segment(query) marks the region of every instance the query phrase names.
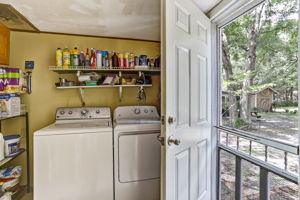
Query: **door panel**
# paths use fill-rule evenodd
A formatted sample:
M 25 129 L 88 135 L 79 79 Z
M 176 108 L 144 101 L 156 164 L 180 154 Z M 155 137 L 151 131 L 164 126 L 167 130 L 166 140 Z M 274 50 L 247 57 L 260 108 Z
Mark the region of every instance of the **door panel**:
M 176 186 L 177 184 L 176 191 L 176 200 L 189 200 L 189 180 L 190 168 L 189 164 L 190 158 L 190 153 L 189 149 L 182 151 L 175 156 L 176 164 Z
M 192 65 L 191 76 L 191 87 L 192 95 L 191 93 L 192 98 L 191 109 L 192 110 L 191 115 L 192 120 L 191 118 L 193 124 L 198 124 L 204 121 L 207 121 L 207 111 L 208 113 L 207 97 L 206 92 L 207 94 L 207 75 L 208 77 L 207 70 L 207 61 L 206 57 L 204 57 L 198 54 L 197 57 L 197 61 L 196 65 Z
M 199 102 L 201 103 L 199 105 L 200 109 L 199 118 L 199 122 L 206 121 L 207 121 L 207 111 L 208 113 L 207 96 L 208 90 L 207 86 L 208 78 L 207 80 L 208 75 L 207 71 L 207 58 L 199 55 L 198 57 L 199 61 L 198 59 L 199 64 L 200 72 L 198 80 L 200 81 L 199 85 L 200 91 L 200 95 L 201 97 Z
M 207 44 L 207 28 L 203 25 L 202 24 L 200 21 L 197 21 L 197 35 L 199 40 L 205 44 Z
M 211 158 L 211 110 L 211 71 L 210 67 L 211 59 L 211 51 L 210 36 L 211 22 L 199 9 L 191 0 L 163 0 L 162 6 L 163 16 L 162 52 L 163 64 L 164 69 L 162 73 L 163 77 L 162 100 L 163 105 L 162 112 L 166 119 L 166 124 L 161 128 L 166 139 L 162 161 L 163 165 L 162 169 L 163 177 L 162 182 L 163 188 L 162 199 L 171 200 L 211 200 Z
M 198 194 L 197 199 L 201 200 L 204 195 L 205 197 L 205 194 L 207 191 L 208 186 L 207 185 L 208 174 L 207 173 L 208 171 L 206 163 L 207 163 L 207 140 L 203 140 L 197 144 L 198 162 Z
M 186 109 L 186 106 L 189 105 L 190 96 L 189 95 L 189 82 L 186 80 L 189 80 L 190 55 L 190 50 L 184 47 L 180 46 L 176 47 L 176 54 L 177 60 L 176 64 L 177 70 L 176 69 L 177 84 L 177 96 L 176 115 L 178 120 L 177 121 L 177 128 L 180 128 L 184 126 L 188 126 L 189 124 L 189 109 Z
M 179 3 L 175 2 L 176 10 L 176 26 L 183 30 L 185 32 L 189 34 L 190 32 L 190 13 L 182 6 Z

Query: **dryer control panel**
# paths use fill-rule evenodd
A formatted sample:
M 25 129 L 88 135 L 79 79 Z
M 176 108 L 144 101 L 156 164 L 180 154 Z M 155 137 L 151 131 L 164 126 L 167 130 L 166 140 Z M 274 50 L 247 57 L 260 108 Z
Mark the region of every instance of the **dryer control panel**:
M 123 106 L 115 109 L 114 114 L 114 121 L 132 120 L 141 121 L 158 120 L 159 122 L 160 118 L 160 117 L 157 110 L 155 106 Z
M 58 108 L 56 114 L 56 119 L 59 120 L 69 120 L 88 119 L 110 119 L 111 117 L 111 112 L 109 107 L 80 107 L 72 108 L 66 107 L 64 108 Z

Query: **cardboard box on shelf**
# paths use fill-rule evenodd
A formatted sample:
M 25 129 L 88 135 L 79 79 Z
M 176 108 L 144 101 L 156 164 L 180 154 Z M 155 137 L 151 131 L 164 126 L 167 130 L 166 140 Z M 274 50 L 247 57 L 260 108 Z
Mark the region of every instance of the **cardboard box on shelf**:
M 21 105 L 20 94 L 16 93 L 11 93 L 13 94 L 6 94 L 0 95 L 0 105 L 1 117 L 5 117 L 16 116 L 21 114 Z

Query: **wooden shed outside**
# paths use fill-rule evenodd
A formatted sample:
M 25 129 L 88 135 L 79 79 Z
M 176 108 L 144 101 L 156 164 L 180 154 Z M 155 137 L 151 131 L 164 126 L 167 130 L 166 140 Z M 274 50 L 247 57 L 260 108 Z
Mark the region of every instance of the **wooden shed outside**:
M 275 94 L 279 94 L 277 91 L 269 87 L 267 88 L 265 88 L 251 94 L 250 105 L 251 103 L 251 108 L 258 107 L 256 108 L 261 108 L 266 111 L 272 111 L 272 105 L 275 99 Z

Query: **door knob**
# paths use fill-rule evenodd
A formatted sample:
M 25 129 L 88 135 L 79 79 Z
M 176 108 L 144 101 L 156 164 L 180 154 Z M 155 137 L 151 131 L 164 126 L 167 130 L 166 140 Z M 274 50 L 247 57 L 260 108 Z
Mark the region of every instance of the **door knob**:
M 173 143 L 174 144 L 178 146 L 181 142 L 180 140 L 176 139 L 174 139 L 171 135 L 168 139 L 168 144 L 170 147 Z
M 176 121 L 174 117 L 169 116 L 168 121 L 169 124 L 172 124 Z

